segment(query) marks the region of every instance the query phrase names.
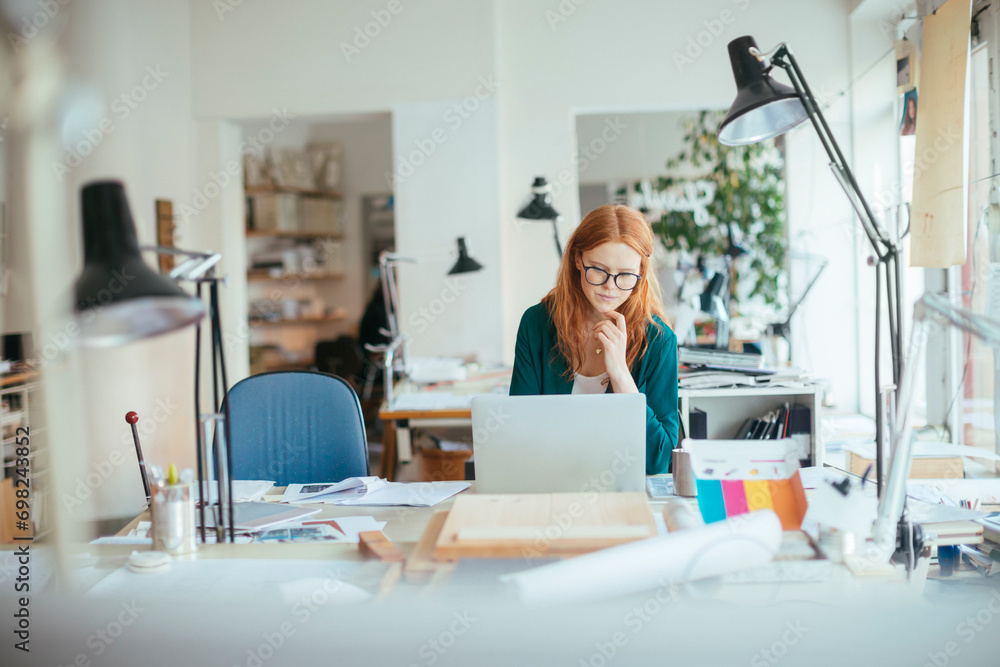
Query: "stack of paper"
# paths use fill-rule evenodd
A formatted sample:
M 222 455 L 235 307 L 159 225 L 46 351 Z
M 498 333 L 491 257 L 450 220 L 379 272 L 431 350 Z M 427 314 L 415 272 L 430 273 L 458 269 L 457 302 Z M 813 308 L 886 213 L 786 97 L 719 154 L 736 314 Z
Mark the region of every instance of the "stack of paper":
M 328 503 L 341 505 L 402 506 L 430 507 L 468 488 L 471 483 L 462 481 L 444 482 L 397 483 L 374 477 L 353 477 L 338 483 L 304 484 L 291 484 L 286 489 L 282 502 Z
M 232 494 L 232 498 L 234 502 L 244 502 L 259 501 L 274 485 L 275 481 L 247 480 L 234 480 L 231 482 Z M 203 482 L 203 489 L 207 489 L 208 500 L 209 504 L 218 504 L 218 486 L 217 482 L 213 480 Z

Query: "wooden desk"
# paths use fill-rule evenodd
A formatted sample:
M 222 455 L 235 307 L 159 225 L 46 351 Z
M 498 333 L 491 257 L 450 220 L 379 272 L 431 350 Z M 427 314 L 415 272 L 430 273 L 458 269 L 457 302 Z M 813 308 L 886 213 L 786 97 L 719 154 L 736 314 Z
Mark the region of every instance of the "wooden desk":
M 383 439 L 383 453 L 380 472 L 380 476 L 390 481 L 394 481 L 395 471 L 398 462 L 398 445 L 395 428 L 409 428 L 410 420 L 457 420 L 471 424 L 471 407 L 454 407 L 435 409 L 396 409 L 383 402 L 379 411 L 379 418 L 384 422 Z M 512 368 L 495 371 L 489 371 L 460 382 L 439 383 L 428 388 L 419 389 L 407 381 L 397 383 L 395 394 L 397 398 L 406 393 L 433 391 L 449 391 L 460 396 L 469 396 L 493 393 L 498 386 L 509 385 Z
M 471 424 L 471 409 L 409 410 L 390 410 L 384 402 L 379 411 L 379 418 L 384 422 L 383 435 L 383 453 L 380 471 L 380 476 L 390 481 L 394 481 L 395 471 L 398 462 L 398 454 L 396 428 L 408 428 L 410 420 L 430 420 L 453 419 L 467 421 Z

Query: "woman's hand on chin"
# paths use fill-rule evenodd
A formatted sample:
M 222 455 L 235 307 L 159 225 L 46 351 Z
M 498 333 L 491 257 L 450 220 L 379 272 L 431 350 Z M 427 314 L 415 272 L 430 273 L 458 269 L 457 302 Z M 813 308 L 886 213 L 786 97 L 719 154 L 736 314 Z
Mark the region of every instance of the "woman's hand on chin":
M 626 324 L 624 316 L 616 311 L 606 313 L 607 318 L 593 326 L 593 339 L 602 357 L 613 388 L 614 393 L 639 393 L 626 362 L 627 335 Z

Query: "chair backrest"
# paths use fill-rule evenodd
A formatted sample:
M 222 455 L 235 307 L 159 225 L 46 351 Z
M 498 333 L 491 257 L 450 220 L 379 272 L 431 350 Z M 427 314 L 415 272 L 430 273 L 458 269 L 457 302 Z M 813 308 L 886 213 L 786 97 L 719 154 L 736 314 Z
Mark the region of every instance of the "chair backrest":
M 328 374 L 306 371 L 277 371 L 251 376 L 234 385 L 227 394 L 232 458 L 232 479 L 274 480 L 279 487 L 291 483 L 334 482 L 355 476 L 366 476 L 369 472 L 367 442 L 360 404 L 354 389 L 341 378 Z

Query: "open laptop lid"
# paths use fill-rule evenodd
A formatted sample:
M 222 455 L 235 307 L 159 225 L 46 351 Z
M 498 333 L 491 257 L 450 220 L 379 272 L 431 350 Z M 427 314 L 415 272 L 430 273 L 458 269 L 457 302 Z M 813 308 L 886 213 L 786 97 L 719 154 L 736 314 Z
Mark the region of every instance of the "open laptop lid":
M 499 396 L 478 396 L 472 399 L 473 440 L 477 493 L 614 492 L 644 492 L 646 404 L 644 394 L 594 394 L 590 395 Z

